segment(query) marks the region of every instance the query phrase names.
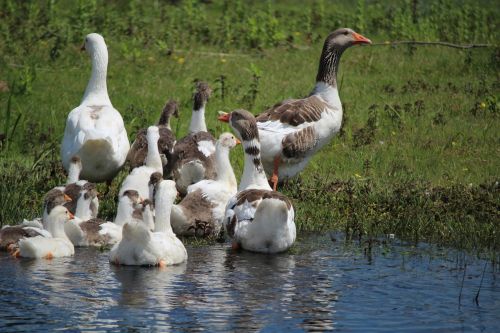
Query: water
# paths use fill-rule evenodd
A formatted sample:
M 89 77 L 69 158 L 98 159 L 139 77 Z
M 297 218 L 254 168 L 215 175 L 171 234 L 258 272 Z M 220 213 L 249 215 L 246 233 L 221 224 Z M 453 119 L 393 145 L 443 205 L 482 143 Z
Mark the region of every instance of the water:
M 310 236 L 300 240 L 291 253 L 270 256 L 243 252 L 233 254 L 226 244 L 188 248 L 189 259 L 187 264 L 167 269 L 131 267 L 116 267 L 109 265 L 106 254 L 93 249 L 77 249 L 75 257 L 46 260 L 14 259 L 0 253 L 0 332 L 71 330 L 87 331 L 235 331 L 239 332 L 320 331 L 442 332 L 465 331 L 497 332 L 500 325 L 500 274 L 499 267 L 457 251 L 422 245 L 415 248 L 396 241 L 388 244 L 374 244 L 370 252 L 366 245 L 346 244 L 340 241 L 332 242 L 329 236 Z M 477 305 L 474 299 L 483 279 Z

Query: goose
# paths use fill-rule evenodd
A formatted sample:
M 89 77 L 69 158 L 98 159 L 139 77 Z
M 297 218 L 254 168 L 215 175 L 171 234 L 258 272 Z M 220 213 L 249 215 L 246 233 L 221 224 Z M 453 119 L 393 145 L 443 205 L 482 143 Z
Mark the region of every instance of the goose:
M 99 229 L 99 235 L 106 237 L 108 245 L 113 245 L 117 243 L 121 240 L 122 236 L 122 229 L 124 224 L 126 224 L 130 219 L 131 221 L 134 209 L 139 208 L 138 205 L 143 202 L 143 199 L 140 197 L 138 192 L 134 190 L 127 190 L 121 195 L 119 200 L 117 214 L 113 222 L 107 222 L 100 224 Z
M 163 173 L 163 167 L 157 144 L 160 137 L 158 126 L 150 126 L 147 130 L 147 135 L 148 147 L 150 147 L 147 152 L 146 160 L 146 164 L 142 166 L 133 169 L 131 173 L 124 180 L 119 191 L 120 197 L 126 190 L 136 190 L 143 199 L 150 199 L 149 188 L 149 182 L 151 175 L 155 172 Z
M 296 229 L 294 221 L 294 208 L 289 198 L 282 194 L 271 189 L 262 165 L 260 156 L 261 148 L 259 140 L 259 134 L 255 118 L 252 114 L 244 110 L 236 110 L 231 113 L 219 116 L 219 120 L 228 122 L 242 142 L 245 154 L 244 168 L 238 191 L 227 203 L 224 219 L 224 226 L 227 233 L 233 240 L 232 245 L 234 249 L 241 248 L 251 251 L 266 253 L 275 253 L 285 251 L 294 243 L 296 236 Z
M 344 51 L 351 46 L 359 44 L 371 44 L 370 40 L 348 28 L 340 28 L 329 34 L 325 41 L 319 63 L 315 86 L 309 96 L 301 99 L 287 99 L 275 105 L 256 117 L 262 150 L 261 157 L 264 168 L 267 174 L 272 174 L 271 181 L 275 191 L 279 181 L 285 180 L 294 176 L 304 169 L 311 158 L 321 147 L 330 142 L 333 136 L 340 130 L 342 121 L 342 106 L 339 96 L 337 84 L 337 75 L 340 58 Z
M 170 122 L 171 116 L 179 117 L 178 109 L 179 107 L 177 102 L 173 100 L 169 100 L 162 111 L 158 125 L 160 137 L 158 141 L 158 150 L 166 159 L 162 161 L 163 167 L 163 173 L 165 177 L 169 177 L 171 173 L 173 159 L 172 156 L 176 139 L 174 134 L 171 129 Z M 131 169 L 144 165 L 148 151 L 147 134 L 147 129 L 142 129 L 137 132 L 136 138 L 129 151 L 127 159 L 130 165 Z
M 73 156 L 70 161 L 70 165 L 68 171 L 68 178 L 65 186 L 60 186 L 55 188 L 63 190 L 66 195 L 68 195 L 71 200 L 64 205 L 72 214 L 81 219 L 85 219 L 85 216 L 79 216 L 80 212 L 86 212 L 88 207 L 83 208 L 83 210 L 78 211 L 78 199 L 82 191 L 89 193 L 91 195 L 92 199 L 90 203 L 90 212 L 92 218 L 96 218 L 98 213 L 99 205 L 99 198 L 98 200 L 96 185 L 85 180 L 80 180 L 80 174 L 82 170 L 82 166 L 81 159 L 77 156 Z
M 125 265 L 154 266 L 158 266 L 163 267 L 169 265 L 174 265 L 182 263 L 187 260 L 187 252 L 181 241 L 177 238 L 172 229 L 170 223 L 170 219 L 171 209 L 177 194 L 175 182 L 170 180 L 161 180 L 158 185 L 155 197 L 155 221 L 154 232 L 150 231 L 144 220 L 143 211 L 136 209 L 134 212 L 134 220 L 124 224 L 122 240 L 111 249 L 110 254 L 110 262 L 114 264 Z
M 123 120 L 120 114 L 112 105 L 108 95 L 106 81 L 108 58 L 108 51 L 103 37 L 95 32 L 86 36 L 83 48 L 89 53 L 92 63 L 92 73 L 80 105 L 70 112 L 67 119 L 61 149 L 61 155 L 64 168 L 68 171 L 72 156 L 79 156 L 82 164 L 81 177 L 92 182 L 105 182 L 109 184 L 124 164 L 130 146 Z
M 177 188 L 181 195 L 185 195 L 187 191 L 187 187 L 203 179 L 215 179 L 215 139 L 207 130 L 205 119 L 205 106 L 212 92 L 210 87 L 205 82 L 198 82 L 196 86 L 196 91 L 193 98 L 194 103 L 191 120 L 189 128 L 189 134 L 177 142 L 174 148 L 173 160 L 173 177 L 176 182 Z
M 97 196 L 97 191 L 93 188 L 89 189 L 82 187 L 77 200 L 76 211 L 73 219 L 64 224 L 64 231 L 74 246 L 102 246 L 110 244 L 111 237 L 108 235 L 99 233 L 101 224 L 103 224 L 107 222 L 93 216 L 91 208 L 94 197 Z
M 73 256 L 74 252 L 74 247 L 70 240 L 68 239 L 64 230 L 64 223 L 74 216 L 64 207 L 59 205 L 53 208 L 49 214 L 47 222 L 48 230 L 53 237 L 47 237 L 39 236 L 28 238 L 24 238 L 19 241 L 19 248 L 14 255 L 29 258 L 42 258 L 51 259 L 57 257 Z
M 171 225 L 176 235 L 189 236 L 206 236 L 219 234 L 224 216 L 225 211 L 225 207 L 229 199 L 236 194 L 237 188 L 237 182 L 229 158 L 229 151 L 241 142 L 230 133 L 222 133 L 216 143 L 215 159 L 217 176 L 214 180 L 202 180 L 188 187 L 187 194 L 179 204 L 173 206 L 171 217 Z
M 53 189 L 46 193 L 44 200 L 43 217 L 32 220 L 24 220 L 20 225 L 8 226 L 4 226 L 0 231 L 0 251 L 7 251 L 11 253 L 18 249 L 19 239 L 38 236 L 51 237 L 51 234 L 45 229 L 43 220 L 47 221 L 48 216 L 53 208 L 57 206 L 62 205 L 71 200 L 68 196 L 58 189 Z

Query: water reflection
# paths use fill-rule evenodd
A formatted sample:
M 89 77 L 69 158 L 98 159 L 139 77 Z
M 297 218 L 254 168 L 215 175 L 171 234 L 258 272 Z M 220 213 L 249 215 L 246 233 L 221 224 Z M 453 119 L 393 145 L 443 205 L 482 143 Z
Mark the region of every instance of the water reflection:
M 367 257 L 363 245 L 332 243 L 329 239 L 315 238 L 300 241 L 293 252 L 271 256 L 244 252 L 231 252 L 226 243 L 200 248 L 188 247 L 188 264 L 161 269 L 155 268 L 109 266 L 107 254 L 93 249 L 78 249 L 74 257 L 49 260 L 15 260 L 0 253 L 0 332 L 68 329 L 78 330 L 185 331 L 329 331 L 337 329 L 360 331 L 373 330 L 399 330 L 405 327 L 424 331 L 435 330 L 494 330 L 500 322 L 500 288 L 497 281 L 500 274 L 497 266 L 465 254 L 428 247 L 409 247 L 398 244 L 375 244 Z M 473 300 L 483 278 L 478 307 Z M 464 275 L 461 305 L 457 300 Z M 482 273 L 485 263 L 487 268 L 484 277 Z

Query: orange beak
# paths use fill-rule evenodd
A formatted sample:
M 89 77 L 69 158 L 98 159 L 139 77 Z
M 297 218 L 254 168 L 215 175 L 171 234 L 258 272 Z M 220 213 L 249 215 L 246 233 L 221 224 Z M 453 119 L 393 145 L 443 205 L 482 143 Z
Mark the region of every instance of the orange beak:
M 237 145 L 241 144 L 241 141 L 238 139 L 236 139 L 236 143 Z
M 83 44 L 80 49 L 80 51 L 85 51 L 86 50 L 85 45 L 86 44 Z
M 373 42 L 367 38 L 363 36 L 362 35 L 355 32 L 353 32 L 353 36 L 355 40 L 354 44 L 370 44 Z
M 224 122 L 229 123 L 230 114 L 229 113 L 225 113 L 221 112 L 218 117 L 218 120 Z
M 64 194 L 64 200 L 67 202 L 71 202 L 72 201 L 71 197 L 70 197 L 66 194 Z
M 68 211 L 70 219 L 74 219 L 75 218 L 74 213 L 73 215 L 70 211 L 69 213 Z

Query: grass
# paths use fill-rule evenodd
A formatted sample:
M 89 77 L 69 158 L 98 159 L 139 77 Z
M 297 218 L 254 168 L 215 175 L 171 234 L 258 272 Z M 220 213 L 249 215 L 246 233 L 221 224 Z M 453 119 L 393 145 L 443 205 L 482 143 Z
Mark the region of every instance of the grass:
M 343 56 L 339 73 L 340 95 L 345 111 L 342 133 L 318 153 L 298 179 L 284 186 L 283 192 L 294 199 L 298 231 L 340 230 L 355 238 L 392 233 L 404 239 L 414 241 L 425 240 L 463 248 L 498 251 L 500 247 L 499 144 L 498 99 L 499 95 L 498 48 L 464 51 L 439 47 L 402 47 L 373 46 L 350 48 Z M 300 14 L 295 3 L 275 23 L 275 33 L 286 37 L 258 37 L 273 29 L 271 17 L 274 9 L 285 7 L 280 1 L 273 8 L 259 4 L 255 12 L 257 33 L 244 26 L 229 33 L 244 40 L 231 45 L 219 45 L 209 19 L 221 14 L 221 2 L 202 5 L 207 32 L 192 26 L 191 45 L 179 39 L 166 48 L 157 46 L 172 37 L 157 37 L 170 32 L 150 22 L 142 23 L 146 28 L 129 35 L 103 27 L 109 50 L 108 89 L 113 104 L 122 113 L 131 140 L 138 129 L 156 121 L 166 100 L 174 97 L 181 102 L 181 118 L 172 124 L 179 138 L 186 133 L 190 115 L 193 80 L 200 79 L 208 81 L 215 91 L 207 109 L 207 125 L 216 136 L 230 128 L 216 121 L 217 110 L 248 109 L 256 114 L 280 100 L 307 95 L 312 88 L 327 24 L 306 28 L 297 26 L 304 15 L 313 15 L 311 8 Z M 29 35 L 29 28 L 14 45 L 1 44 L 0 79 L 8 85 L 8 91 L 0 91 L 0 129 L 3 133 L 0 152 L 0 224 L 10 224 L 40 214 L 42 196 L 50 187 L 63 183 L 65 178 L 59 159 L 59 149 L 67 113 L 79 103 L 90 74 L 90 62 L 86 54 L 78 51 L 83 35 L 76 35 L 77 27 L 69 27 L 70 32 L 55 52 L 55 39 Z M 349 17 L 340 22 L 353 27 L 364 20 L 365 30 L 359 31 L 376 42 L 382 42 L 391 36 L 389 27 L 372 26 L 376 17 L 389 10 L 392 5 L 374 4 L 363 9 L 376 9 L 360 18 Z M 119 181 L 126 175 L 122 171 L 102 203 L 100 216 L 110 219 L 114 216 Z M 493 21 L 478 27 L 472 37 L 456 35 L 457 41 L 472 42 L 490 42 L 496 34 L 488 35 L 499 22 Z M 231 156 L 237 177 L 242 172 L 242 151 L 238 148 Z M 410 37 L 418 37 L 426 31 L 417 31 L 410 22 L 400 29 Z M 187 11 L 189 1 L 164 10 Z M 165 26 L 172 28 L 182 24 L 169 16 Z M 280 23 L 284 18 L 293 19 L 289 31 Z M 116 8 L 105 15 L 117 16 L 121 9 Z M 143 44 L 146 33 L 151 33 L 149 44 Z M 84 19 L 90 32 L 95 23 Z M 346 3 L 337 7 L 348 12 Z M 428 36 L 439 38 L 436 34 L 429 30 Z M 151 13 L 150 21 L 160 20 Z M 393 19 L 392 27 L 400 21 Z

